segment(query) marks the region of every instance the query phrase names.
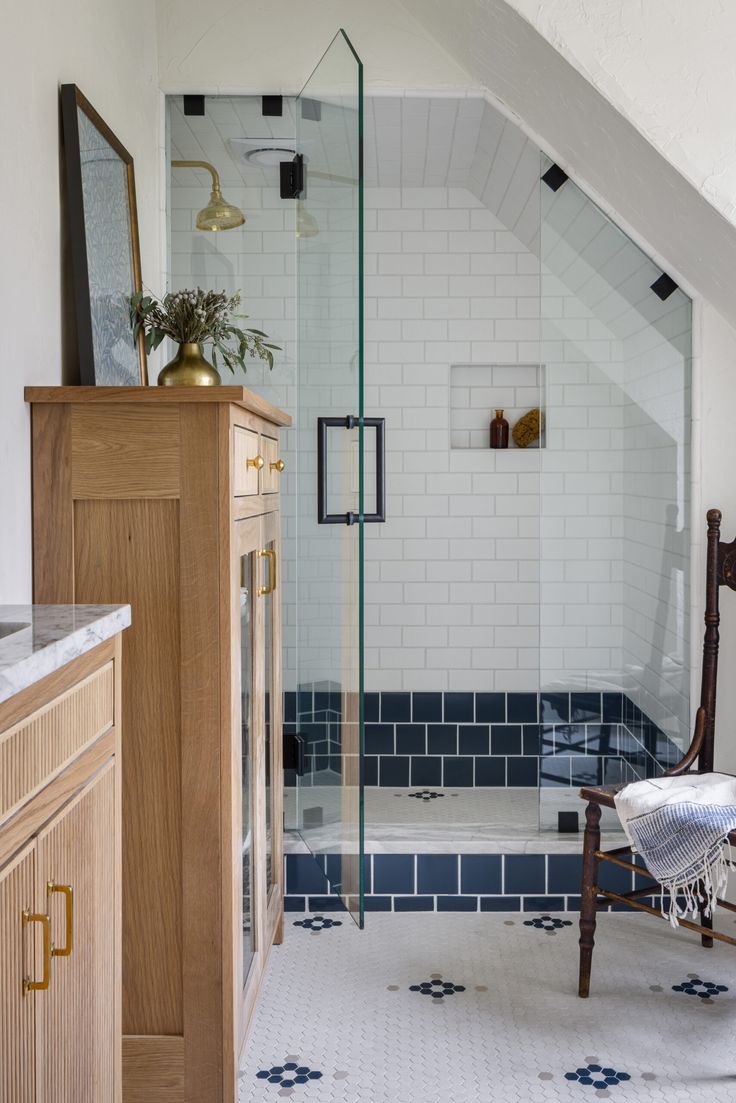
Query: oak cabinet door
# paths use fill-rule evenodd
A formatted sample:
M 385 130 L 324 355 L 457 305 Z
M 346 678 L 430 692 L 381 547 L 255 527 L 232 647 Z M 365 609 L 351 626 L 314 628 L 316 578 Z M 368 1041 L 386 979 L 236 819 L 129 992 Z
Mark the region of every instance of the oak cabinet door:
M 116 921 L 116 856 L 115 773 L 112 764 L 103 769 L 36 839 L 36 902 L 50 917 L 52 954 L 50 984 L 36 1004 L 38 1060 L 37 1100 L 41 1103 L 113 1103 L 116 1099 L 116 1033 L 117 1029 L 115 959 Z
M 23 925 L 23 912 L 34 913 L 35 884 L 34 851 L 31 846 L 0 873 L 0 1103 L 31 1103 L 35 1098 L 35 1053 L 34 1020 L 36 1001 L 47 994 L 41 991 L 23 993 L 23 978 L 36 979 L 36 963 L 42 968 L 41 955 L 35 953 L 36 939 L 35 924 Z

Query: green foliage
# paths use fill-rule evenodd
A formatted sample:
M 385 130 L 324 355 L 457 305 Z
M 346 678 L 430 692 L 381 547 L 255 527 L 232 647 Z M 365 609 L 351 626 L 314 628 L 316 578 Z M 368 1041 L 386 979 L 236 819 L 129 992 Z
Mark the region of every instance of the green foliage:
M 139 292 L 129 298 L 130 320 L 135 344 L 143 333 L 147 355 L 156 349 L 167 336 L 178 343 L 212 344 L 212 365 L 217 368 L 218 353 L 226 366 L 234 373 L 237 366 L 246 372 L 246 359 L 261 358 L 273 369 L 273 351 L 280 351 L 280 347 L 270 342 L 267 334 L 255 328 L 240 329 L 231 319 L 247 319 L 246 315 L 235 314 L 241 300 L 240 292 L 229 298 L 226 292 L 205 291 L 197 287 L 196 291 L 186 290 L 167 294 L 161 299 Z

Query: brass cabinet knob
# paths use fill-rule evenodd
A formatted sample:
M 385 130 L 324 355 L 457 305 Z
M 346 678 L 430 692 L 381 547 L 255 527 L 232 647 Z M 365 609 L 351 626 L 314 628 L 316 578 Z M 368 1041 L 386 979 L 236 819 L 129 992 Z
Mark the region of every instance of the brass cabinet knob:
M 282 459 L 278 459 L 278 460 L 269 464 L 270 470 L 275 470 L 280 473 L 284 471 L 285 467 L 285 463 Z
M 246 465 L 248 468 L 252 467 L 259 471 L 264 467 L 264 458 L 259 454 L 252 458 L 247 459 Z

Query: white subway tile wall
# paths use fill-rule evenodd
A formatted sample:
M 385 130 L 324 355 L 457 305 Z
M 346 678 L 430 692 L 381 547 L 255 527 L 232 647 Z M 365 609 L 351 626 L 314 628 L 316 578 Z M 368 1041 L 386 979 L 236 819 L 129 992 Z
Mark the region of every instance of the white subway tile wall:
M 481 101 L 380 97 L 366 102 L 365 277 L 365 413 L 387 418 L 387 523 L 366 528 L 366 686 L 369 690 L 536 691 L 542 688 L 621 688 L 670 736 L 681 739 L 688 726 L 689 392 L 690 304 L 680 292 L 663 304 L 648 289 L 660 271 L 569 183 L 556 193 L 539 192 L 540 154 L 513 124 Z M 208 197 L 207 179 L 194 172 L 171 177 L 171 287 L 199 284 L 242 290 L 250 319 L 285 347 L 272 376 L 255 364 L 244 382 L 280 405 L 295 410 L 294 203 L 279 199 L 276 170 L 242 170 L 227 141 L 262 124 L 258 97 L 208 97 L 207 117 L 185 119 L 175 96 L 169 114 L 173 156 L 211 159 L 221 170 L 225 194 L 248 216 L 245 230 L 216 236 L 194 233 L 194 217 Z M 494 451 L 482 446 L 495 406 L 506 408 L 509 421 L 536 404 L 546 409 L 544 449 Z M 286 434 L 284 609 L 287 627 L 286 682 L 293 689 L 294 655 L 292 434 Z M 288 99 L 283 127 L 294 126 Z

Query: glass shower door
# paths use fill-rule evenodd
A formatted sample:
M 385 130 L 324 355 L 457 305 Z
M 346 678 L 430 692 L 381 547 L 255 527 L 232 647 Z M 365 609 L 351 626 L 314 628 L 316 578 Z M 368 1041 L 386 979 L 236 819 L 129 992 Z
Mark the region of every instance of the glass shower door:
M 363 693 L 363 542 L 362 157 L 362 65 L 343 31 L 338 32 L 296 101 L 296 159 L 293 167 L 297 207 L 296 236 L 298 367 L 296 412 L 297 464 L 296 524 L 297 678 L 297 727 L 302 753 L 293 795 L 293 822 L 326 876 L 331 891 L 337 893 L 360 924 L 363 917 L 363 803 L 362 799 Z

